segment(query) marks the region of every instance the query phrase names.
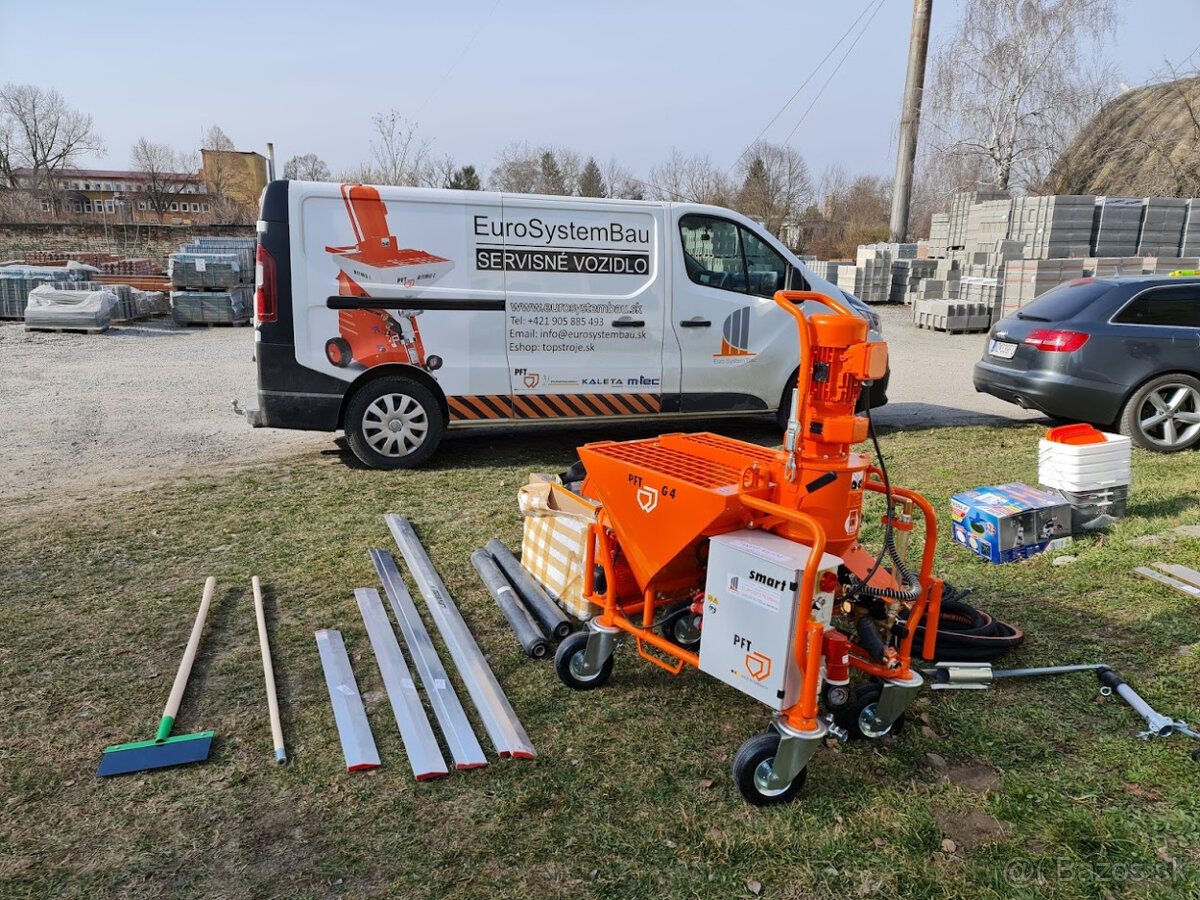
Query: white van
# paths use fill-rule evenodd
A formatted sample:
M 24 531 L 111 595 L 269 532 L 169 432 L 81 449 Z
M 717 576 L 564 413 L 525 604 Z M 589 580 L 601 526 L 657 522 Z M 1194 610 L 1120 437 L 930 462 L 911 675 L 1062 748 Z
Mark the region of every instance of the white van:
M 550 420 L 743 416 L 754 413 L 787 415 L 799 354 L 795 324 L 771 299 L 777 289 L 810 290 L 846 299 L 878 330 L 878 319 L 863 303 L 816 276 L 761 226 L 728 209 L 692 204 L 285 181 L 274 181 L 263 194 L 259 234 L 255 329 L 259 408 L 246 412 L 254 426 L 345 432 L 355 456 L 376 469 L 413 467 L 432 455 L 448 426 L 540 423 Z M 873 407 L 886 403 L 886 379 L 869 393 Z

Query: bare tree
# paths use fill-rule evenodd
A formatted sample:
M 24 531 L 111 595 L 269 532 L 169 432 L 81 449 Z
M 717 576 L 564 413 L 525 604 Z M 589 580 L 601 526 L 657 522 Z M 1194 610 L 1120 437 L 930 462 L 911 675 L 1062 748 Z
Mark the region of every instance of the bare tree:
M 498 164 L 493 170 L 488 181 L 490 189 L 509 192 L 566 195 L 576 194 L 583 167 L 580 155 L 571 150 L 547 145 L 535 147 L 526 142 L 513 142 L 500 151 Z
M 204 131 L 202 152 L 204 180 L 207 186 L 214 222 L 218 224 L 237 224 L 246 220 L 248 212 L 230 193 L 236 189 L 237 181 L 241 175 L 235 161 L 236 148 L 231 138 L 216 124 Z
M 25 184 L 49 202 L 56 213 L 61 205 L 60 173 L 85 155 L 103 153 L 104 144 L 94 129 L 91 116 L 71 108 L 55 89 L 45 90 L 33 85 L 7 84 L 0 88 L 0 187 L 14 187 L 14 172 L 18 169 L 30 169 L 30 174 Z
M 850 176 L 844 168 L 835 166 L 824 171 L 820 183 L 821 208 L 809 207 L 802 216 L 806 241 L 806 250 L 825 259 L 852 257 L 858 244 L 887 240 L 890 230 L 891 182 L 878 176 Z
M 142 136 L 133 147 L 131 153 L 131 164 L 134 169 L 145 174 L 145 198 L 151 210 L 157 215 L 160 222 L 164 221 L 171 202 L 176 202 L 186 183 L 180 176 L 195 162 L 185 154 L 178 153 L 168 145 L 153 143 Z
M 645 199 L 645 194 L 647 187 L 645 182 L 635 177 L 631 171 L 614 160 L 610 160 L 603 170 L 603 182 L 607 187 L 609 197 L 639 200 Z
M 993 189 L 1020 189 L 1044 177 L 1072 134 L 1098 110 L 1103 72 L 1088 63 L 1098 54 L 1098 40 L 1112 29 L 1115 18 L 1114 0 L 963 0 L 960 23 L 950 40 L 935 53 L 924 118 L 937 157 L 977 157 L 985 161 L 985 175 Z
M 808 168 L 801 155 L 792 148 L 758 141 L 742 158 L 742 185 L 735 198 L 735 209 L 762 223 L 773 234 L 780 234 L 785 223 L 795 218 L 813 201 L 813 187 Z
M 698 155 L 688 158 L 681 155 L 678 150 L 673 149 L 671 159 L 650 169 L 648 194 L 655 199 L 680 200 L 718 205 L 727 205 L 734 192 L 728 177 L 713 165 L 706 155 Z
M 331 174 L 327 164 L 314 153 L 305 154 L 291 157 L 285 164 L 283 168 L 283 178 L 290 180 L 319 181 L 331 181 Z
M 429 157 L 430 149 L 428 142 L 419 139 L 416 124 L 405 119 L 396 109 L 377 114 L 372 118 L 373 136 L 370 142 L 372 158 L 368 183 L 391 185 L 420 185 L 428 183 L 430 175 Z

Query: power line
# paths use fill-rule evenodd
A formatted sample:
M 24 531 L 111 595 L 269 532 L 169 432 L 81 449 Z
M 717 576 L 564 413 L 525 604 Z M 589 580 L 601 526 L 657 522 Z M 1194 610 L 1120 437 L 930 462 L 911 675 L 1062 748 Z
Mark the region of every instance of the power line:
M 806 78 L 766 125 L 726 171 L 726 176 L 738 165 L 751 149 L 776 122 L 816 75 L 837 49 L 847 38 L 867 13 L 871 6 L 877 0 L 868 0 L 862 11 Z M 879 0 L 880 4 L 884 1 Z
M 425 100 L 418 109 L 414 117 L 414 121 L 422 113 L 439 90 L 449 79 L 468 52 L 483 29 L 491 19 L 497 8 L 502 0 L 495 0 L 490 11 L 479 20 L 479 26 L 464 46 L 459 55 L 439 81 L 433 86 Z
M 798 129 L 825 91 L 828 86 L 857 44 L 865 34 L 884 3 L 884 0 L 878 0 L 874 10 L 858 35 L 848 48 L 814 98 L 783 142 L 786 145 Z

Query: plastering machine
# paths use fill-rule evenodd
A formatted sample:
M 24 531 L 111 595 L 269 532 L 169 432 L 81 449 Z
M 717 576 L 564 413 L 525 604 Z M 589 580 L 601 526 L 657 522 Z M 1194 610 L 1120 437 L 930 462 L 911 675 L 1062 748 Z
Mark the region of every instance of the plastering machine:
M 943 585 L 932 573 L 937 531 L 935 513 L 923 496 L 891 485 L 884 469 L 850 448 L 868 438 L 870 419 L 855 412 L 862 385 L 884 375 L 887 345 L 868 340 L 868 324 L 839 301 L 813 292 L 778 292 L 773 300 L 797 320 L 802 364 L 782 449 L 772 449 L 710 433 L 665 435 L 654 439 L 587 444 L 578 450 L 587 473 L 580 492 L 602 505 L 586 542 L 585 594 L 600 610 L 587 627 L 560 644 L 555 667 L 562 682 L 580 691 L 599 687 L 611 676 L 615 638 L 629 633 L 643 658 L 675 674 L 692 665 L 768 705 L 774 712 L 770 729 L 747 740 L 734 757 L 733 774 L 740 792 L 753 805 L 791 801 L 804 783 L 807 765 L 825 736 L 878 738 L 894 730 L 924 681 L 911 664 L 916 625 L 925 624 L 920 656 L 932 659 Z M 886 495 L 882 548 L 874 555 L 859 543 L 865 491 Z M 924 537 L 919 564 L 907 561 L 916 509 L 922 513 Z M 822 303 L 828 312 L 805 315 L 802 303 Z M 851 668 L 865 677 L 852 689 Z

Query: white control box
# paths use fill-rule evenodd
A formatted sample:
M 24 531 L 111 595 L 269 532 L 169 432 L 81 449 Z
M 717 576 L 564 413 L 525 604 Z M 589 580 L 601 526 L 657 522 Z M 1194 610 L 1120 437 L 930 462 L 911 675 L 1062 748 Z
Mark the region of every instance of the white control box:
M 800 618 L 798 597 L 801 578 L 812 557 L 811 548 L 773 534 L 754 530 L 742 530 L 710 538 L 699 669 L 778 711 L 794 705 L 803 679 L 795 661 L 796 622 Z M 833 593 L 816 593 L 811 618 L 828 626 L 834 601 Z M 818 589 L 824 572 L 836 573 L 843 560 L 830 554 L 823 554 L 816 580 Z

